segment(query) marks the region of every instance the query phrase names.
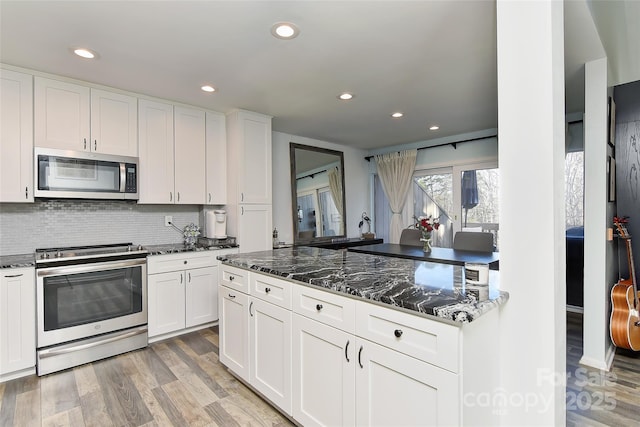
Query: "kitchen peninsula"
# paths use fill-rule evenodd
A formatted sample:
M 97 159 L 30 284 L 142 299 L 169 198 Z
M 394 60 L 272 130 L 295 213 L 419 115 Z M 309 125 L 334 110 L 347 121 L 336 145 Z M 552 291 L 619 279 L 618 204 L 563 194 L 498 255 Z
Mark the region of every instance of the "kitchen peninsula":
M 498 289 L 498 272 L 490 272 L 490 285 L 484 294 L 463 285 L 463 268 L 459 266 L 308 247 L 295 247 L 280 250 L 218 256 L 222 263 L 219 273 L 220 361 L 239 378 L 259 392 L 284 413 L 304 425 L 361 425 L 386 424 L 411 425 L 425 424 L 442 425 L 496 424 L 494 408 L 482 404 L 482 400 L 498 389 L 498 357 L 488 349 L 498 347 L 498 307 L 508 301 L 508 294 Z

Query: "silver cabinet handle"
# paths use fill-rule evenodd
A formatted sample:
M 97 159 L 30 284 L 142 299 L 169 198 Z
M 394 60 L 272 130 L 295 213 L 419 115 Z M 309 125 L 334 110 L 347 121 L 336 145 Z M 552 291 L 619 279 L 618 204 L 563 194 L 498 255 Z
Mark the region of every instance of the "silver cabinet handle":
M 181 201 L 180 200 L 180 194 L 181 193 L 177 192 L 177 202 Z
M 84 139 L 84 147 L 85 151 L 87 147 L 87 142 L 85 137 Z
M 182 285 L 183 281 L 183 275 L 181 272 L 180 277 L 180 282 Z
M 245 200 L 244 199 L 244 194 L 245 193 L 241 192 L 241 201 Z
M 232 299 L 235 299 L 236 296 L 231 294 L 228 294 L 228 297 Z
M 348 349 L 350 342 L 349 340 L 348 340 L 345 347 L 345 357 L 347 362 L 349 363 L 350 361 L 348 357 Z
M 94 140 L 94 151 L 97 151 L 97 140 Z
M 190 284 L 191 280 L 191 275 L 189 271 L 188 276 L 188 281 Z
M 252 317 L 254 316 L 251 310 L 251 309 L 253 305 L 253 300 L 250 304 L 249 309 L 250 316 Z
M 210 204 L 211 201 L 211 197 L 212 199 L 211 193 L 208 193 L 208 201 Z
M 241 215 L 244 215 L 244 207 L 241 207 Z
M 25 187 L 25 198 L 28 199 L 28 187 Z
M 172 200 L 172 192 L 170 192 L 170 203 Z
M 361 361 L 361 355 L 363 348 L 363 346 L 361 346 L 359 350 L 358 357 L 358 363 L 360 367 L 360 368 L 364 368 L 364 367 Z
M 7 278 L 11 278 L 20 277 L 24 275 L 22 274 L 17 274 L 13 275 L 6 275 L 3 277 Z

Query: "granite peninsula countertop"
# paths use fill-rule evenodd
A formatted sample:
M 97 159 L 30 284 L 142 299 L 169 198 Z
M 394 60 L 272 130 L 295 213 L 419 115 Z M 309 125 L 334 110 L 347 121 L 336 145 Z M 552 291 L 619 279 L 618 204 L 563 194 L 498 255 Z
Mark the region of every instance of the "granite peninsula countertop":
M 295 247 L 275 250 L 238 254 L 221 255 L 216 258 L 229 265 L 260 272 L 364 299 L 370 300 L 456 324 L 468 323 L 508 301 L 509 294 L 498 289 L 499 272 L 491 271 L 489 288 L 468 287 L 463 280 L 463 267 L 452 265 L 310 247 Z

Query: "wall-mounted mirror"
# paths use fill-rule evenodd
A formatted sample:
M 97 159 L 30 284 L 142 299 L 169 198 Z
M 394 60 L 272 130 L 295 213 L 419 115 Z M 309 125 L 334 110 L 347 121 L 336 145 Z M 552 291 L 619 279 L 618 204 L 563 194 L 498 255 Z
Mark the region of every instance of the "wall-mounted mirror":
M 294 243 L 298 244 L 338 237 L 346 237 L 345 219 L 346 212 L 345 208 L 344 157 L 342 152 L 333 150 L 303 145 L 290 142 L 291 182 Z

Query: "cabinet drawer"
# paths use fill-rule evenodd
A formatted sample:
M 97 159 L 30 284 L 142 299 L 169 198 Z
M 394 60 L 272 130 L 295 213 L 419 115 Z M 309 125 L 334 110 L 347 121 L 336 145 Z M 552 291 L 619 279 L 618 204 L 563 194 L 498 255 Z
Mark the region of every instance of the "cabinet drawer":
M 244 293 L 249 295 L 249 290 L 248 281 L 249 271 L 226 265 L 221 265 L 219 271 L 219 284 L 224 285 L 230 288 Z
M 154 274 L 187 269 L 209 267 L 217 265 L 214 252 L 209 251 L 204 251 L 200 252 L 182 253 L 148 256 L 148 274 Z
M 455 373 L 459 371 L 459 337 L 460 331 L 458 327 L 435 321 L 414 315 L 368 303 L 358 304 L 356 311 L 356 335 L 370 340 L 379 344 L 416 358 L 443 368 Z
M 291 290 L 292 284 L 284 280 L 257 273 L 251 272 L 250 275 L 250 290 L 249 292 L 251 295 L 286 309 L 291 310 Z
M 297 313 L 352 334 L 355 333 L 355 302 L 354 300 L 330 293 L 326 291 L 318 290 L 302 285 L 297 285 L 293 287 L 293 311 Z

